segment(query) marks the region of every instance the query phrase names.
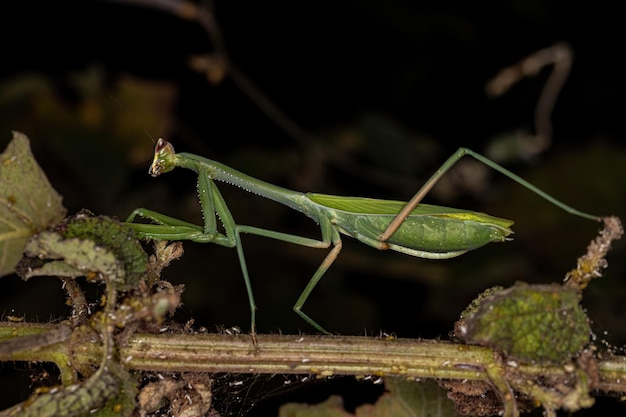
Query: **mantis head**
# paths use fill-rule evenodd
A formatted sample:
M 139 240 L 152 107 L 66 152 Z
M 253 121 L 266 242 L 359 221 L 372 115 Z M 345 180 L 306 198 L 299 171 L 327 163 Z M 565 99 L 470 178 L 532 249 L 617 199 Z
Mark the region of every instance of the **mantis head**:
M 175 168 L 174 159 L 175 151 L 172 145 L 166 140 L 159 138 L 155 147 L 154 156 L 153 161 L 149 169 L 149 174 L 154 177 L 156 177 L 163 173 L 168 172 Z

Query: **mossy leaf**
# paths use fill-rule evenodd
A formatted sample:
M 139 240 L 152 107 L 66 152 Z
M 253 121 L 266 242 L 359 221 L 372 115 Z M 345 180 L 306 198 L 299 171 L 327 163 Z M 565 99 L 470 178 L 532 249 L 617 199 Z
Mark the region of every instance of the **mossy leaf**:
M 132 415 L 136 407 L 136 397 L 138 393 L 137 381 L 117 362 L 109 361 L 106 370 L 116 378 L 119 388 L 117 394 L 106 398 L 106 402 L 104 406 L 96 411 L 90 410 L 89 417 L 123 417 Z
M 61 259 L 67 264 L 76 269 L 76 272 L 72 272 L 72 276 L 86 275 L 91 272 L 101 274 L 105 277 L 113 277 L 122 281 L 125 275 L 122 263 L 118 261 L 112 252 L 99 246 L 91 240 L 74 238 L 65 239 L 56 232 L 41 232 L 27 242 L 25 249 L 25 255 L 33 257 L 40 257 L 50 259 Z
M 35 160 L 31 152 L 28 138 L 21 133 L 13 132 L 13 138 L 4 152 L 0 156 L 0 255 L 0 277 L 13 272 L 15 266 L 22 256 L 23 249 L 29 237 L 59 222 L 64 216 L 66 211 L 62 204 L 62 198 L 52 187 L 41 169 Z
M 86 239 L 94 242 L 97 246 L 112 252 L 123 269 L 116 276 L 116 285 L 118 289 L 125 290 L 136 287 L 141 276 L 145 274 L 148 263 L 148 256 L 136 238 L 132 229 L 126 224 L 107 216 L 95 216 L 86 209 L 71 217 L 57 228 L 64 238 L 73 238 Z
M 580 353 L 589 342 L 590 328 L 588 318 L 579 303 L 580 296 L 577 290 L 557 285 L 531 285 L 519 283 L 512 287 L 494 294 L 480 301 L 480 305 L 466 320 L 462 333 L 456 335 L 468 343 L 492 347 L 503 352 L 511 358 L 529 362 L 544 362 L 563 363 Z
M 17 267 L 18 273 L 26 280 L 33 276 L 47 275 L 67 277 L 85 276 L 94 273 L 113 284 L 120 290 L 127 290 L 136 287 L 148 264 L 148 257 L 129 226 L 112 218 L 104 216 L 96 216 L 84 210 L 60 224 L 52 231 L 42 232 L 32 237 L 25 246 L 25 257 Z
M 108 417 L 112 416 L 123 417 L 131 415 L 135 407 L 136 383 L 128 373 L 118 364 L 112 361 L 107 363 L 85 381 L 66 387 L 58 387 L 46 392 L 36 393 L 26 401 L 2 412 L 1 416 L 12 417 L 76 417 L 89 416 Z

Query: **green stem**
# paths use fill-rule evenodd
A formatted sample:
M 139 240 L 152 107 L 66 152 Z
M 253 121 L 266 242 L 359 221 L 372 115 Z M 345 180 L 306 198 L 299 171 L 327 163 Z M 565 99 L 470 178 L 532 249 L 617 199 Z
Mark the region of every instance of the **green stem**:
M 125 367 L 136 370 L 158 372 L 187 372 L 277 374 L 312 374 L 321 376 L 342 375 L 420 378 L 453 379 L 490 381 L 487 369 L 501 366 L 501 361 L 490 348 L 456 344 L 444 341 L 337 336 L 258 335 L 258 350 L 254 349 L 247 335 L 236 336 L 217 334 L 134 334 L 119 350 L 119 357 Z M 598 383 L 593 388 L 601 391 L 626 393 L 626 356 L 612 356 L 598 361 Z M 62 358 L 53 354 L 70 350 L 71 338 L 61 343 L 0 356 L 0 360 L 45 361 L 50 360 L 56 362 Z M 562 377 L 565 373 L 563 365 L 531 364 L 515 363 L 516 375 Z M 80 348 L 72 357 L 75 362 L 98 363 L 102 356 L 101 347 L 97 343 Z M 28 333 L 33 334 L 35 325 L 22 323 L 0 322 L 0 341 L 23 333 L 22 328 L 28 328 Z M 41 332 L 51 329 L 51 325 L 39 325 Z

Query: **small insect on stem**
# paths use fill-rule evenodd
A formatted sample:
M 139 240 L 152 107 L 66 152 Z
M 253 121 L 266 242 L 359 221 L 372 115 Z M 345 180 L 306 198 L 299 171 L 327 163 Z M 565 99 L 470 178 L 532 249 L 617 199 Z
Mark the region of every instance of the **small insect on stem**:
M 341 234 L 352 237 L 369 246 L 383 250 L 388 249 L 422 258 L 443 259 L 455 257 L 491 242 L 503 242 L 510 239 L 512 221 L 473 211 L 423 204 L 422 199 L 445 173 L 463 156 L 468 155 L 498 171 L 567 212 L 586 219 L 601 221 L 600 217 L 578 211 L 554 198 L 513 173 L 481 155 L 462 147 L 442 165 L 409 202 L 297 192 L 256 179 L 218 162 L 190 153 L 177 153 L 168 141 L 160 138 L 156 144 L 154 157 L 149 173 L 155 177 L 179 167 L 189 169 L 198 174 L 198 191 L 205 225 L 196 225 L 144 208 L 135 209 L 127 220 L 140 238 L 159 240 L 188 240 L 236 248 L 248 296 L 251 313 L 251 333 L 256 346 L 256 307 L 240 235 L 247 233 L 308 247 L 330 249 L 293 306 L 295 312 L 318 331 L 330 334 L 303 311 L 302 307 L 321 278 L 338 256 L 342 247 Z M 304 214 L 319 224 L 321 233 L 319 240 L 236 223 L 215 181 L 231 184 L 247 191 L 275 201 Z M 131 223 L 138 217 L 148 219 L 156 224 Z M 224 233 L 217 230 L 218 217 L 223 225 Z

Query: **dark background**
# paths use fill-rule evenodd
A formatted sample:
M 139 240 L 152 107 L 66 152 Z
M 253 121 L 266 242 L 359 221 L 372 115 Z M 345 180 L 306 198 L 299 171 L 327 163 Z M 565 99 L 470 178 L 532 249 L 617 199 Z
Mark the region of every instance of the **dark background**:
M 573 207 L 596 214 L 625 214 L 624 83 L 622 14 L 612 2 L 518 1 L 497 2 L 321 1 L 229 1 L 215 1 L 212 11 L 233 68 L 215 83 L 190 65 L 191 58 L 223 51 L 218 40 L 194 21 L 183 19 L 155 3 L 132 5 L 127 2 L 20 2 L 1 13 L 2 63 L 0 67 L 0 143 L 4 146 L 15 129 L 29 135 L 34 152 L 71 214 L 82 208 L 124 219 L 136 207 L 145 207 L 201 223 L 192 173 L 176 171 L 154 180 L 146 174 L 152 152 L 152 138 L 167 137 L 179 151 L 193 152 L 225 163 L 258 178 L 296 190 L 407 200 L 459 145 L 483 152 L 492 139 L 521 129 L 533 133 L 535 104 L 551 69 L 521 81 L 502 97 L 493 100 L 485 95 L 485 83 L 503 68 L 557 42 L 567 42 L 574 52 L 574 64 L 552 115 L 554 135 L 551 147 L 530 160 L 516 159 L 506 166 Z M 342 254 L 313 293 L 303 309 L 331 332 L 376 335 L 383 331 L 402 337 L 446 337 L 458 315 L 477 293 L 490 286 L 526 282 L 560 282 L 598 230 L 597 224 L 565 214 L 505 177 L 491 175 L 480 180 L 476 192 L 439 187 L 427 202 L 475 210 L 516 220 L 514 242 L 494 244 L 452 260 L 435 261 L 376 251 L 346 237 Z M 249 327 L 249 309 L 235 251 L 213 245 L 185 244 L 186 255 L 165 272 L 165 278 L 187 286 L 180 319 L 192 318 L 210 331 L 238 325 L 245 333 Z M 313 333 L 290 309 L 325 252 L 246 235 L 243 240 L 258 306 L 259 332 Z M 626 343 L 623 244 L 614 248 L 604 277 L 590 285 L 583 300 L 598 337 L 615 347 Z M 0 279 L 0 312 L 37 321 L 57 320 L 68 313 L 57 281 L 41 278 L 25 283 L 13 276 Z M 297 213 L 226 185 L 219 185 L 237 222 L 313 237 L 320 236 L 313 223 Z M 285 114 L 282 118 L 302 128 L 291 135 L 254 100 L 244 76 Z

